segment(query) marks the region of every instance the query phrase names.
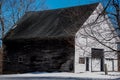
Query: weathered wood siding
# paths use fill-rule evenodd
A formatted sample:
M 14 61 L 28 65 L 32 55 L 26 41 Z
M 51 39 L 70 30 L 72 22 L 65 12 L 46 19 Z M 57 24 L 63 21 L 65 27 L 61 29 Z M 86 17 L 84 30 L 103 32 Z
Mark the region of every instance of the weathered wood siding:
M 7 53 L 4 53 L 5 55 L 4 59 L 5 57 L 4 64 L 3 73 L 15 73 L 32 72 L 38 71 L 43 72 L 47 72 L 62 71 L 64 72 L 73 71 L 74 49 L 75 48 L 67 44 L 66 41 L 60 40 L 41 40 L 39 41 L 25 41 L 24 43 L 12 42 L 7 42 L 6 45 L 5 52 Z M 19 57 L 22 57 L 23 59 L 23 61 L 22 62 L 18 61 Z

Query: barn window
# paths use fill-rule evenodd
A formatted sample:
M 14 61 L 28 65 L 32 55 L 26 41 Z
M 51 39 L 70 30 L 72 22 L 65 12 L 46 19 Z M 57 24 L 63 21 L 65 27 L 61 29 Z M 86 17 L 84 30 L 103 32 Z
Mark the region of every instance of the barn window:
M 19 56 L 18 58 L 18 62 L 23 62 L 24 60 L 24 56 Z
M 85 64 L 85 58 L 81 58 L 80 56 L 79 61 L 80 64 Z
M 91 51 L 92 55 L 92 58 L 103 58 L 104 56 L 104 49 L 94 48 L 91 49 L 92 53 Z

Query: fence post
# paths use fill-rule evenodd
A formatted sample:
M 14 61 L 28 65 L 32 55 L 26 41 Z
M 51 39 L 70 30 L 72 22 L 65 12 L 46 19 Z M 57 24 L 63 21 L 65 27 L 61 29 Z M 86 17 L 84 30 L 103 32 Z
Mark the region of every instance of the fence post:
M 107 64 L 104 64 L 104 69 L 105 75 L 108 75 Z

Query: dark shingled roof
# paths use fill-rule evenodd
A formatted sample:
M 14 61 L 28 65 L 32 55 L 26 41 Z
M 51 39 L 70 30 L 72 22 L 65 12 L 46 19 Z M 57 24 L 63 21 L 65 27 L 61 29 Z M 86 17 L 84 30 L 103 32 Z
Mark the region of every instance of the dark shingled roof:
M 88 18 L 96 8 L 98 5 L 98 3 L 93 3 L 95 4 L 92 4 L 80 6 L 73 7 L 60 9 L 50 10 L 41 11 L 31 12 L 27 12 L 16 24 L 6 35 L 4 38 L 5 40 L 9 40 L 24 39 L 28 39 L 37 38 L 41 39 L 46 38 L 50 38 L 67 37 L 74 36 L 75 34 L 78 30 Z

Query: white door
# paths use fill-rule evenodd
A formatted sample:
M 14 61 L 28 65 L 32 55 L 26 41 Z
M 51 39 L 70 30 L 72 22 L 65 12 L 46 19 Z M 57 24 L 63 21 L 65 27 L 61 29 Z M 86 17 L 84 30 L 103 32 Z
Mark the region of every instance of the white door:
M 113 61 L 108 59 L 106 60 L 105 61 L 106 65 L 107 63 L 107 67 L 108 71 L 113 71 L 113 66 L 114 68 Z
M 100 62 L 101 64 L 100 59 L 95 59 L 97 58 L 93 59 L 92 60 L 92 71 L 100 71 L 101 67 L 100 64 Z

